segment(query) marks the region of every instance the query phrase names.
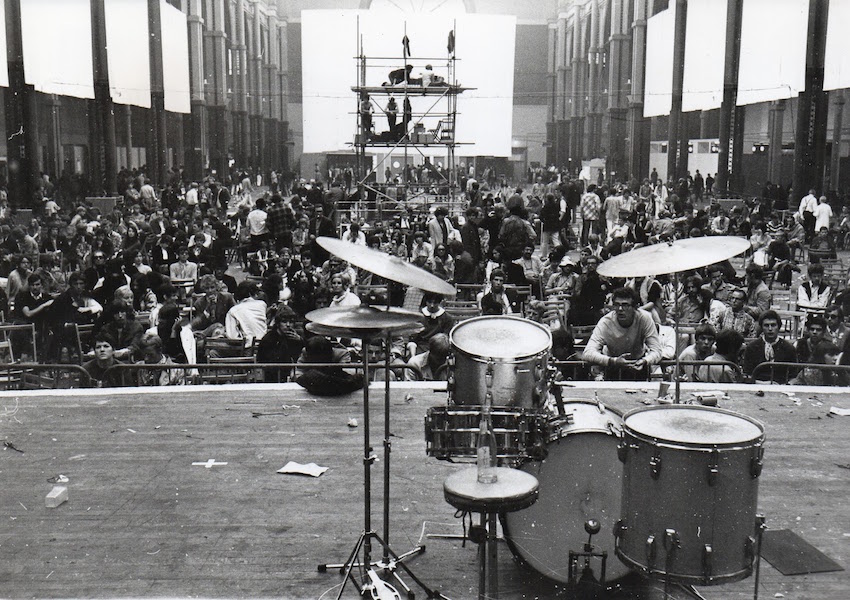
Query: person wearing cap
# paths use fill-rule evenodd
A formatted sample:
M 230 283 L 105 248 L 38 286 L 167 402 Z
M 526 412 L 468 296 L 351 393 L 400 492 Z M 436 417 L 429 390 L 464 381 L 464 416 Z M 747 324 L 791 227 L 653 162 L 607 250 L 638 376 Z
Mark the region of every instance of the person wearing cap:
M 564 256 L 559 263 L 559 270 L 550 276 L 545 286 L 546 295 L 558 294 L 571 295 L 574 291 L 579 278 L 578 274 L 575 271 L 575 262 L 568 256 Z
M 246 349 L 251 347 L 256 340 L 261 340 L 267 332 L 266 303 L 260 299 L 260 288 L 255 282 L 247 281 L 241 281 L 237 287 L 235 298 L 236 303 L 227 313 L 225 319 L 225 330 L 227 338 L 236 339 L 244 339 Z
M 304 346 L 304 341 L 297 328 L 298 317 L 294 310 L 285 305 L 281 305 L 270 323 L 268 332 L 259 343 L 257 351 L 257 363 L 293 363 L 297 361 Z M 293 369 L 286 367 L 264 369 L 264 381 L 268 383 L 286 382 Z

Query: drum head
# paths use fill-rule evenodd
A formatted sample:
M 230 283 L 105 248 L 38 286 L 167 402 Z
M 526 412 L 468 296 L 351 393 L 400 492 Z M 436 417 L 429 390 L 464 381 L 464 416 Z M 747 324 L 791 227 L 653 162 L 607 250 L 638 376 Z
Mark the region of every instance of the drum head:
M 763 436 L 763 427 L 756 421 L 730 411 L 708 407 L 678 405 L 641 408 L 628 413 L 624 420 L 624 428 L 641 436 L 669 442 L 690 445 L 732 445 L 750 442 Z
M 506 514 L 503 521 L 506 537 L 513 553 L 536 571 L 555 581 L 567 582 L 569 573 L 569 551 L 581 552 L 588 536 L 584 528 L 585 521 L 596 518 L 601 525 L 600 532 L 592 538 L 597 552 L 604 550 L 608 552 L 606 579 L 614 580 L 625 576 L 630 570 L 614 556 L 614 525 L 620 517 L 623 466 L 617 456 L 618 437 L 601 433 L 577 433 L 565 436 L 547 445 L 548 456 L 545 460 L 528 462 L 520 468 L 538 477 L 540 494 L 535 504 L 521 511 Z M 598 560 L 593 566 L 596 577 L 600 575 Z
M 499 359 L 508 359 L 535 355 L 550 349 L 552 344 L 551 334 L 548 329 L 537 323 L 521 318 L 506 316 L 483 316 L 470 319 L 456 325 L 450 332 L 450 339 L 452 346 L 469 355 Z

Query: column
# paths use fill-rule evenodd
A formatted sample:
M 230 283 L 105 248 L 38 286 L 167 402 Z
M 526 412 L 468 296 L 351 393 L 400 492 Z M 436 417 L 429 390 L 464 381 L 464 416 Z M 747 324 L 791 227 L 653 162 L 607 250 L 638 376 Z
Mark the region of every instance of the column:
M 133 161 L 132 150 L 133 146 L 132 125 L 132 109 L 130 105 L 124 105 L 125 120 L 126 146 L 126 160 L 128 169 L 131 169 L 135 166 L 141 166 L 139 165 L 133 165 Z
M 607 139 L 608 159 L 607 170 L 623 181 L 627 181 L 630 175 L 641 175 L 630 170 L 625 154 L 627 131 L 627 98 L 625 93 L 629 71 L 627 67 L 629 47 L 629 36 L 627 32 L 627 0 L 612 0 L 611 4 L 608 70 L 608 118 Z
M 164 103 L 163 63 L 162 48 L 160 6 L 159 0 L 148 0 L 148 8 L 150 32 L 149 48 L 150 58 L 151 98 L 151 107 L 149 111 L 149 125 L 147 145 L 148 151 L 147 160 L 148 174 L 154 186 L 164 186 L 167 181 L 167 132 Z
M 770 103 L 768 118 L 768 138 L 769 142 L 768 151 L 768 157 L 767 180 L 774 183 L 782 183 L 781 163 L 784 116 L 786 102 L 783 100 L 777 100 Z
M 627 154 L 628 164 L 628 171 L 631 176 L 641 179 L 649 175 L 650 120 L 643 116 L 643 101 L 645 82 L 646 38 L 647 0 L 634 0 L 634 15 L 632 23 L 632 48 L 631 91 L 628 101 L 627 132 L 628 146 Z
M 279 68 L 278 38 L 279 30 L 277 20 L 277 10 L 275 6 L 268 6 L 268 46 L 265 52 L 266 60 L 266 67 L 268 87 L 266 96 L 267 100 L 267 109 L 265 113 L 266 124 L 265 177 L 273 169 L 280 171 L 280 160 L 277 141 L 279 134 L 279 106 L 282 101 L 280 89 Z
M 597 0 L 590 0 L 590 27 L 588 43 L 588 61 L 586 94 L 587 98 L 586 105 L 587 117 L 585 121 L 584 142 L 583 141 L 584 150 L 590 158 L 597 156 L 599 141 L 596 129 L 598 118 L 597 109 L 601 92 L 599 88 L 599 49 L 598 45 L 599 33 L 599 12 Z
M 208 158 L 207 119 L 204 80 L 205 65 L 204 67 L 203 36 L 204 21 L 202 15 L 202 0 L 189 0 L 183 5 L 187 13 L 188 40 L 189 46 L 191 110 L 190 114 L 184 121 L 185 154 L 183 158 L 187 176 L 189 180 L 200 181 L 204 176 L 204 171 Z
M 280 115 L 279 138 L 278 143 L 280 155 L 280 167 L 286 170 L 290 170 L 290 156 L 288 142 L 288 114 L 289 90 L 288 31 L 288 25 L 286 21 L 279 21 L 279 43 L 280 85 L 281 101 L 279 105 Z
M 844 92 L 841 90 L 836 90 L 832 92 L 834 98 L 833 103 L 835 108 L 833 125 L 832 148 L 830 175 L 830 182 L 829 189 L 834 190 L 839 190 L 840 161 L 841 153 L 843 118 L 843 112 L 845 103 Z
M 252 142 L 251 165 L 257 169 L 261 168 L 264 138 L 262 123 L 262 102 L 265 94 L 262 79 L 262 51 L 261 28 L 261 17 L 259 0 L 251 0 L 253 4 L 253 11 L 251 45 L 249 49 L 249 67 L 251 71 L 252 87 L 252 102 L 250 103 L 249 114 L 251 122 Z
M 793 190 L 797 197 L 801 197 L 812 187 L 819 194 L 822 190 L 828 111 L 828 94 L 823 91 L 824 71 L 824 61 L 829 0 L 811 0 L 809 4 L 805 88 L 799 95 L 795 141 Z
M 50 175 L 53 182 L 57 182 L 62 172 L 61 143 L 61 102 L 59 96 L 55 94 L 51 94 L 48 98 L 47 105 L 49 110 L 48 139 L 46 163 L 43 169 Z
M 31 209 L 37 174 L 37 115 L 36 94 L 32 86 L 25 83 L 24 76 L 20 0 L 5 0 L 5 14 L 7 34 L 7 55 L 9 79 L 9 88 L 4 92 L 7 140 L 8 182 L 9 201 L 12 206 Z
M 549 22 L 547 33 L 547 88 L 549 95 L 547 111 L 546 134 L 546 165 L 558 164 L 557 155 L 557 148 L 558 142 L 556 132 L 555 118 L 558 113 L 558 107 L 563 105 L 563 96 L 559 100 L 556 61 L 557 63 L 558 21 Z
M 731 185 L 730 175 L 737 175 L 735 165 L 740 162 L 740 157 L 735 152 L 736 147 L 734 134 L 736 129 L 741 130 L 742 111 L 737 108 L 737 94 L 738 76 L 740 57 L 740 41 L 742 18 L 743 0 L 727 0 L 727 12 L 726 35 L 724 66 L 724 83 L 723 98 L 720 111 L 718 169 L 714 188 L 718 191 L 733 189 L 737 190 L 739 186 Z
M 95 99 L 89 102 L 93 112 L 93 122 L 95 126 L 90 133 L 90 141 L 93 193 L 117 194 L 116 143 L 116 135 L 112 101 L 109 87 L 104 8 L 103 0 L 92 0 L 91 5 L 93 77 Z
M 234 101 L 233 105 L 234 115 L 233 123 L 234 129 L 234 148 L 237 164 L 241 167 L 248 165 L 250 154 L 250 141 L 248 119 L 248 103 L 250 96 L 248 84 L 248 55 L 246 41 L 246 27 L 245 0 L 237 0 L 235 6 L 235 16 L 234 25 L 235 39 L 232 47 L 234 66 Z
M 681 152 L 687 153 L 687 147 L 681 148 L 680 144 L 681 132 L 684 67 L 685 42 L 687 13 L 687 0 L 675 0 L 676 6 L 674 30 L 672 98 L 671 109 L 669 119 L 667 164 L 668 179 L 676 179 L 685 175 L 679 170 L 681 163 Z
M 583 83 L 584 62 L 583 58 L 584 50 L 581 17 L 581 7 L 575 5 L 572 10 L 571 29 L 572 41 L 571 64 L 571 88 L 570 97 L 571 101 L 570 122 L 570 157 L 574 166 L 579 165 L 583 157 L 581 148 L 584 111 L 584 99 L 585 89 Z
M 209 123 L 210 168 L 216 172 L 216 179 L 227 182 L 229 176 L 227 94 L 226 47 L 227 38 L 225 30 L 225 7 L 224 0 L 213 0 L 211 14 L 212 19 L 205 34 L 209 41 L 209 59 L 208 76 L 210 97 L 206 99 Z

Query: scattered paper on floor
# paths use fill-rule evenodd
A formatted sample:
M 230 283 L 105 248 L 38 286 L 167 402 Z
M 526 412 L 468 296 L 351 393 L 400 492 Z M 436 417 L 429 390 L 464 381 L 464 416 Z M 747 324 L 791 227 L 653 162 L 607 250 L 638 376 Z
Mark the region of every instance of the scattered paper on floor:
M 277 471 L 277 473 L 284 474 L 298 474 L 318 477 L 328 470 L 328 467 L 322 467 L 314 463 L 303 464 L 292 461 L 289 461 L 285 466 Z

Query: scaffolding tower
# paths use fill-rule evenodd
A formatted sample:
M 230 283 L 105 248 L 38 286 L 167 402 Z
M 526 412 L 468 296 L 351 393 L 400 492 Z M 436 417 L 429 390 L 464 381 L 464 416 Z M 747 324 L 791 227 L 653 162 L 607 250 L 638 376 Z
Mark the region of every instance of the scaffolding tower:
M 357 84 L 351 88 L 356 98 L 357 132 L 354 143 L 357 160 L 357 180 L 361 200 L 374 194 L 379 220 L 384 202 L 399 203 L 422 202 L 425 206 L 434 201 L 446 202 L 450 210 L 463 204 L 463 192 L 458 185 L 462 174 L 457 171 L 455 152 L 458 146 L 472 144 L 456 140 L 456 128 L 458 116 L 458 95 L 476 88 L 461 86 L 456 77 L 457 58 L 454 49 L 455 27 L 448 33 L 447 55 L 443 57 L 410 57 L 406 31 L 402 41 L 402 56 L 366 56 L 358 25 Z M 377 182 L 379 172 L 393 164 L 394 157 L 402 158 L 400 173 L 381 190 Z M 437 147 L 445 151 L 445 163 L 432 164 L 430 155 Z M 367 158 L 369 151 L 382 152 L 384 156 L 373 165 Z M 426 181 L 416 181 L 412 174 L 420 169 Z M 388 196 L 387 189 L 396 189 L 396 197 Z M 382 120 L 384 126 L 376 126 Z

